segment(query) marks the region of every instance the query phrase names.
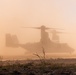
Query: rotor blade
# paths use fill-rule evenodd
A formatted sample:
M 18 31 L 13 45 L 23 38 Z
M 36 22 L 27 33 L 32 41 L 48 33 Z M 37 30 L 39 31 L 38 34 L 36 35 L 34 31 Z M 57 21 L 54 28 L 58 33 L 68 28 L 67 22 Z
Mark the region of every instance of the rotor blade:
M 55 32 L 58 33 L 67 33 L 65 32 Z
M 66 34 L 68 32 L 61 32 L 57 31 L 54 33 L 61 34 Z M 55 32 L 51 32 L 49 33 L 53 33 Z
M 46 27 L 46 29 L 54 29 L 63 30 L 65 29 L 55 28 Z
M 66 32 L 56 32 L 59 34 L 64 34 Z
M 21 27 L 24 28 L 31 28 L 38 29 L 42 29 L 39 27 Z

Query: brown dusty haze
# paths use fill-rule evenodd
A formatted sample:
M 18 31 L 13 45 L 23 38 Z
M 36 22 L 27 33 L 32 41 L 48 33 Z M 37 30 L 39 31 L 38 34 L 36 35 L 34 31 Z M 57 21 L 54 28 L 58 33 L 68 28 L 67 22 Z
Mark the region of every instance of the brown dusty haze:
M 20 28 L 23 26 L 28 27 L 32 27 L 36 26 L 35 27 L 39 26 L 44 25 L 48 27 L 62 28 L 64 32 L 68 32 L 65 34 L 61 34 L 60 37 L 60 42 L 64 43 L 68 43 L 70 46 L 76 50 L 76 0 L 0 0 L 0 55 L 5 56 L 21 56 L 25 55 L 27 59 L 28 58 L 30 57 L 27 57 L 33 55 L 29 53 L 27 55 L 27 51 L 22 48 L 18 47 L 20 48 L 9 48 L 5 47 L 5 35 L 6 33 L 15 34 L 18 36 L 19 42 L 23 44 L 29 42 L 38 42 L 40 39 L 40 32 L 39 30 L 29 29 L 24 29 Z M 63 56 L 68 57 L 76 57 L 76 51 L 74 51 L 71 55 L 69 54 L 50 54 L 48 53 L 49 56 L 56 57 L 62 57 L 60 56 L 65 57 Z M 51 36 L 50 33 L 49 35 Z

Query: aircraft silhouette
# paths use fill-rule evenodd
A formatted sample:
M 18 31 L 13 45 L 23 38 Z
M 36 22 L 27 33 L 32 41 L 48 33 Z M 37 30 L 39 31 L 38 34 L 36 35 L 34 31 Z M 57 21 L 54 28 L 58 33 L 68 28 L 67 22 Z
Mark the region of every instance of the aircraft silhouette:
M 66 32 L 64 32 L 58 31 L 54 29 L 53 30 L 52 29 L 50 33 L 52 33 L 52 41 L 55 42 L 59 43 L 60 42 L 60 38 L 58 34 L 62 34 Z
M 21 27 L 24 28 L 29 28 L 40 29 L 41 31 L 41 38 L 39 42 L 32 43 L 20 44 L 18 39 L 16 35 L 6 34 L 6 46 L 9 47 L 18 48 L 16 47 L 21 47 L 25 49 L 30 52 L 41 52 L 42 50 L 42 46 L 44 48 L 46 53 L 49 53 L 47 52 L 52 53 L 71 53 L 75 50 L 74 49 L 70 47 L 67 43 L 60 43 L 59 40 L 59 36 L 56 34 L 61 33 L 63 32 L 58 32 L 55 30 L 59 28 L 50 28 L 43 25 L 40 27 Z M 50 38 L 48 32 L 45 31 L 49 29 L 53 30 L 52 31 L 52 41 Z M 56 43 L 55 41 L 56 39 Z

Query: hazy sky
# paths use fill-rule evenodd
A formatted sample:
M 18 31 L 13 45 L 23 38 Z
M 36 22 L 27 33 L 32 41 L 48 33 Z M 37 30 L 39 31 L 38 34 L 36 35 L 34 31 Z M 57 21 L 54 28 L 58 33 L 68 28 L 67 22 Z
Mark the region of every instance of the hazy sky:
M 60 35 L 61 41 L 61 42 L 65 42 L 69 44 L 69 45 L 75 49 L 76 49 L 76 45 L 75 47 L 76 41 L 76 0 L 0 0 L 0 54 L 3 55 L 20 55 L 24 54 L 25 50 L 21 48 L 15 48 L 17 49 L 10 48 L 6 48 L 5 45 L 5 34 L 8 33 L 15 34 L 17 35 L 20 42 L 20 43 L 35 42 L 40 40 L 40 32 L 39 30 L 29 29 L 22 29 L 21 26 L 29 27 L 45 25 L 45 26 L 50 27 L 63 28 L 65 33 L 66 32 L 69 34 L 62 34 Z

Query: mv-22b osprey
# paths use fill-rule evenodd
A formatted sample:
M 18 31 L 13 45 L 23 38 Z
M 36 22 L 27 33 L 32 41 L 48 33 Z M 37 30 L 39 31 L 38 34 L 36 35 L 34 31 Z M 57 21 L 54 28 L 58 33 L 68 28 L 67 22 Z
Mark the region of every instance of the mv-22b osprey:
M 22 27 L 25 28 L 29 28 L 40 29 L 41 31 L 41 38 L 39 42 L 32 43 L 20 44 L 18 39 L 16 35 L 6 34 L 6 46 L 9 47 L 15 47 L 13 48 L 21 47 L 25 49 L 30 52 L 41 52 L 42 48 L 42 46 L 45 50 L 47 54 L 48 52 L 51 53 L 71 53 L 75 50 L 74 49 L 70 47 L 67 43 L 60 43 L 59 40 L 59 35 L 58 37 L 57 33 L 61 33 L 62 32 L 58 32 L 53 28 L 49 28 L 43 25 L 44 26 L 38 27 Z M 49 29 L 51 29 L 52 33 L 51 31 L 52 35 L 52 39 L 51 40 L 48 33 L 49 32 L 45 31 Z

